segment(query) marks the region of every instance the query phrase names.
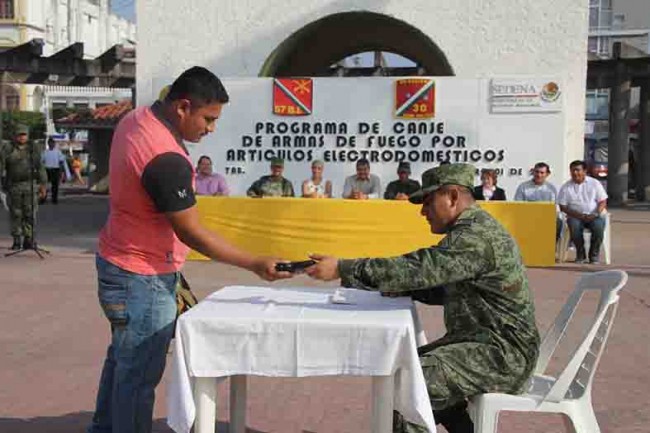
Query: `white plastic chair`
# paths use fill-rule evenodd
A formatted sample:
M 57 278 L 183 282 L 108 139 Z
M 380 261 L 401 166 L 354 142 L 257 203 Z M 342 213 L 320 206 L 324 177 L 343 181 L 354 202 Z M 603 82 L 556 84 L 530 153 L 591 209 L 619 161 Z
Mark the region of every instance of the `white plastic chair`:
M 479 395 L 470 401 L 470 412 L 475 424 L 474 433 L 496 433 L 499 411 L 505 411 L 564 413 L 570 418 L 577 433 L 601 433 L 594 413 L 591 401 L 591 389 L 594 375 L 605 346 L 616 313 L 619 297 L 618 293 L 625 285 L 628 278 L 627 273 L 619 270 L 609 270 L 585 275 L 579 281 L 576 287 L 543 339 L 540 349 L 540 353 L 533 376 L 529 380 L 526 393 L 519 395 L 492 393 Z M 557 378 L 543 375 L 554 352 L 564 334 L 582 296 L 587 291 L 600 291 L 600 301 L 596 312 L 584 338 L 576 349 L 567 365 Z
M 566 262 L 566 259 L 569 247 L 570 239 L 570 233 L 566 218 L 567 217 L 562 217 L 563 225 L 558 247 L 558 262 Z M 610 214 L 608 211 L 605 216 L 606 221 L 602 245 L 602 251 L 605 264 L 611 264 L 611 227 Z M 591 231 L 588 229 L 584 229 L 584 239 L 585 251 L 588 252 L 589 250 L 591 238 Z

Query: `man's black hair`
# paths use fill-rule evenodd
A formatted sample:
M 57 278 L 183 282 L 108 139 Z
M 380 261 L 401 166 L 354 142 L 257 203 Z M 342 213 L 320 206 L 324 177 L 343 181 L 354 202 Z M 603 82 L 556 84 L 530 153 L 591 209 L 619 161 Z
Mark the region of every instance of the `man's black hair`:
M 168 94 L 165 99 L 167 101 L 173 101 L 181 99 L 187 99 L 197 106 L 201 106 L 214 103 L 227 103 L 229 100 L 229 96 L 225 88 L 219 78 L 214 74 L 205 68 L 199 66 L 195 66 L 183 72 L 173 83 Z
M 569 167 L 572 169 L 575 167 L 580 166 L 584 169 L 582 170 L 586 170 L 587 167 L 585 162 L 582 160 L 575 160 L 571 162 Z
M 550 168 L 548 164 L 544 162 L 539 162 L 534 165 L 534 169 L 536 169 L 545 168 L 548 173 L 549 173 L 551 172 Z
M 211 164 L 212 162 L 212 161 L 210 157 L 206 155 L 203 155 L 198 159 L 197 164 L 199 164 L 203 161 L 201 160 L 207 159 Z
M 363 166 L 370 166 L 369 160 L 365 158 L 360 158 L 356 163 L 356 167 Z

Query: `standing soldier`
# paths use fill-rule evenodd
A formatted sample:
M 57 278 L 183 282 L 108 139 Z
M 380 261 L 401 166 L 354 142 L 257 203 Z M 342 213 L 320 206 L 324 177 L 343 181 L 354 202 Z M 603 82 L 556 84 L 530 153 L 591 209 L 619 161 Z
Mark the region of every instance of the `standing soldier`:
M 427 219 L 433 233 L 446 235 L 437 246 L 420 249 L 397 257 L 345 260 L 322 256 L 312 256 L 318 263 L 306 270 L 314 278 L 327 281 L 340 278 L 343 286 L 380 291 L 389 295 L 406 295 L 428 304 L 440 304 L 440 288 L 445 287 L 442 298 L 447 334 L 443 337 L 418 349 L 436 422 L 441 423 L 449 433 L 474 433 L 473 425 L 466 410 L 467 399 L 482 393 L 496 392 L 516 394 L 522 391 L 535 366 L 539 350 L 539 338 L 535 320 L 533 302 L 519 249 L 511 235 L 492 217 L 475 204 L 472 193 L 475 168 L 468 164 L 448 164 L 426 171 L 422 177 L 422 189 L 408 197 L 412 203 L 422 204 L 421 214 Z M 426 430 L 397 416 L 394 425 L 394 432 L 420 433 Z
M 11 232 L 13 239 L 12 250 L 29 249 L 35 247 L 33 232 L 38 197 L 45 197 L 47 176 L 41 161 L 40 153 L 34 147 L 34 143 L 28 139 L 28 128 L 22 124 L 17 127 L 15 141 L 4 149 L 1 160 L 5 178 L 3 184 L 8 192 L 9 206 L 11 221 Z

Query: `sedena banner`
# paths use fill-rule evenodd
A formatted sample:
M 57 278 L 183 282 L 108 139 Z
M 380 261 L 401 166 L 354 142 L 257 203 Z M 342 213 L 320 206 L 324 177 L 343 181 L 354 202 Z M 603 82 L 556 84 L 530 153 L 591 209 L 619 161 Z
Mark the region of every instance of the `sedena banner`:
M 396 168 L 401 161 L 411 162 L 412 178 L 419 180 L 422 172 L 445 161 L 472 163 L 478 168 L 495 168 L 500 176 L 498 182 L 511 200 L 518 184 L 530 177 L 530 170 L 536 162 L 543 161 L 549 164 L 554 173 L 564 173 L 564 116 L 562 108 L 561 83 L 558 79 L 533 78 L 465 79 L 450 77 L 366 78 L 247 78 L 223 80 L 231 100 L 224 108 L 215 131 L 198 144 L 188 144 L 191 158 L 196 163 L 201 155 L 207 155 L 213 160 L 214 171 L 225 176 L 233 196 L 244 195 L 254 181 L 270 172 L 270 159 L 278 157 L 285 159 L 284 176 L 291 181 L 298 196 L 302 182 L 310 177 L 311 161 L 324 161 L 324 178 L 332 181 L 334 197 L 341 197 L 345 177 L 355 174 L 356 161 L 362 158 L 369 159 L 372 174 L 380 176 L 382 188 L 397 177 Z M 157 97 L 159 90 L 173 81 L 171 76 L 168 81 L 158 80 L 151 99 Z M 562 176 L 556 175 L 548 179 L 559 185 Z

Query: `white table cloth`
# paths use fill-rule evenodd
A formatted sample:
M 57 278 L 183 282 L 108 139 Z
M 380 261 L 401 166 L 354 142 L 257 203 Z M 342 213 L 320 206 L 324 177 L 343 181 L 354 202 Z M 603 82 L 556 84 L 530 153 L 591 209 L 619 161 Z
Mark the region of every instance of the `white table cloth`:
M 373 382 L 373 391 L 394 394 L 388 405 L 375 402 L 375 411 L 384 411 L 384 425 L 392 416 L 392 405 L 408 420 L 428 427 L 431 433 L 435 432 L 433 415 L 416 349 L 416 334 L 419 345 L 424 340 L 411 298 L 382 298 L 379 293 L 348 289 L 284 288 L 230 286 L 213 293 L 179 318 L 176 329 L 171 381 L 167 397 L 169 426 L 178 433 L 188 433 L 195 420 L 196 411 L 195 398 L 197 387 L 207 387 L 203 378 L 218 378 L 235 375 L 235 383 L 239 383 L 240 397 L 230 395 L 241 405 L 245 397 L 245 382 L 241 383 L 241 375 L 292 377 L 335 375 L 370 376 L 391 381 Z M 335 289 L 353 304 L 331 303 Z M 243 414 L 236 423 L 243 429 Z

